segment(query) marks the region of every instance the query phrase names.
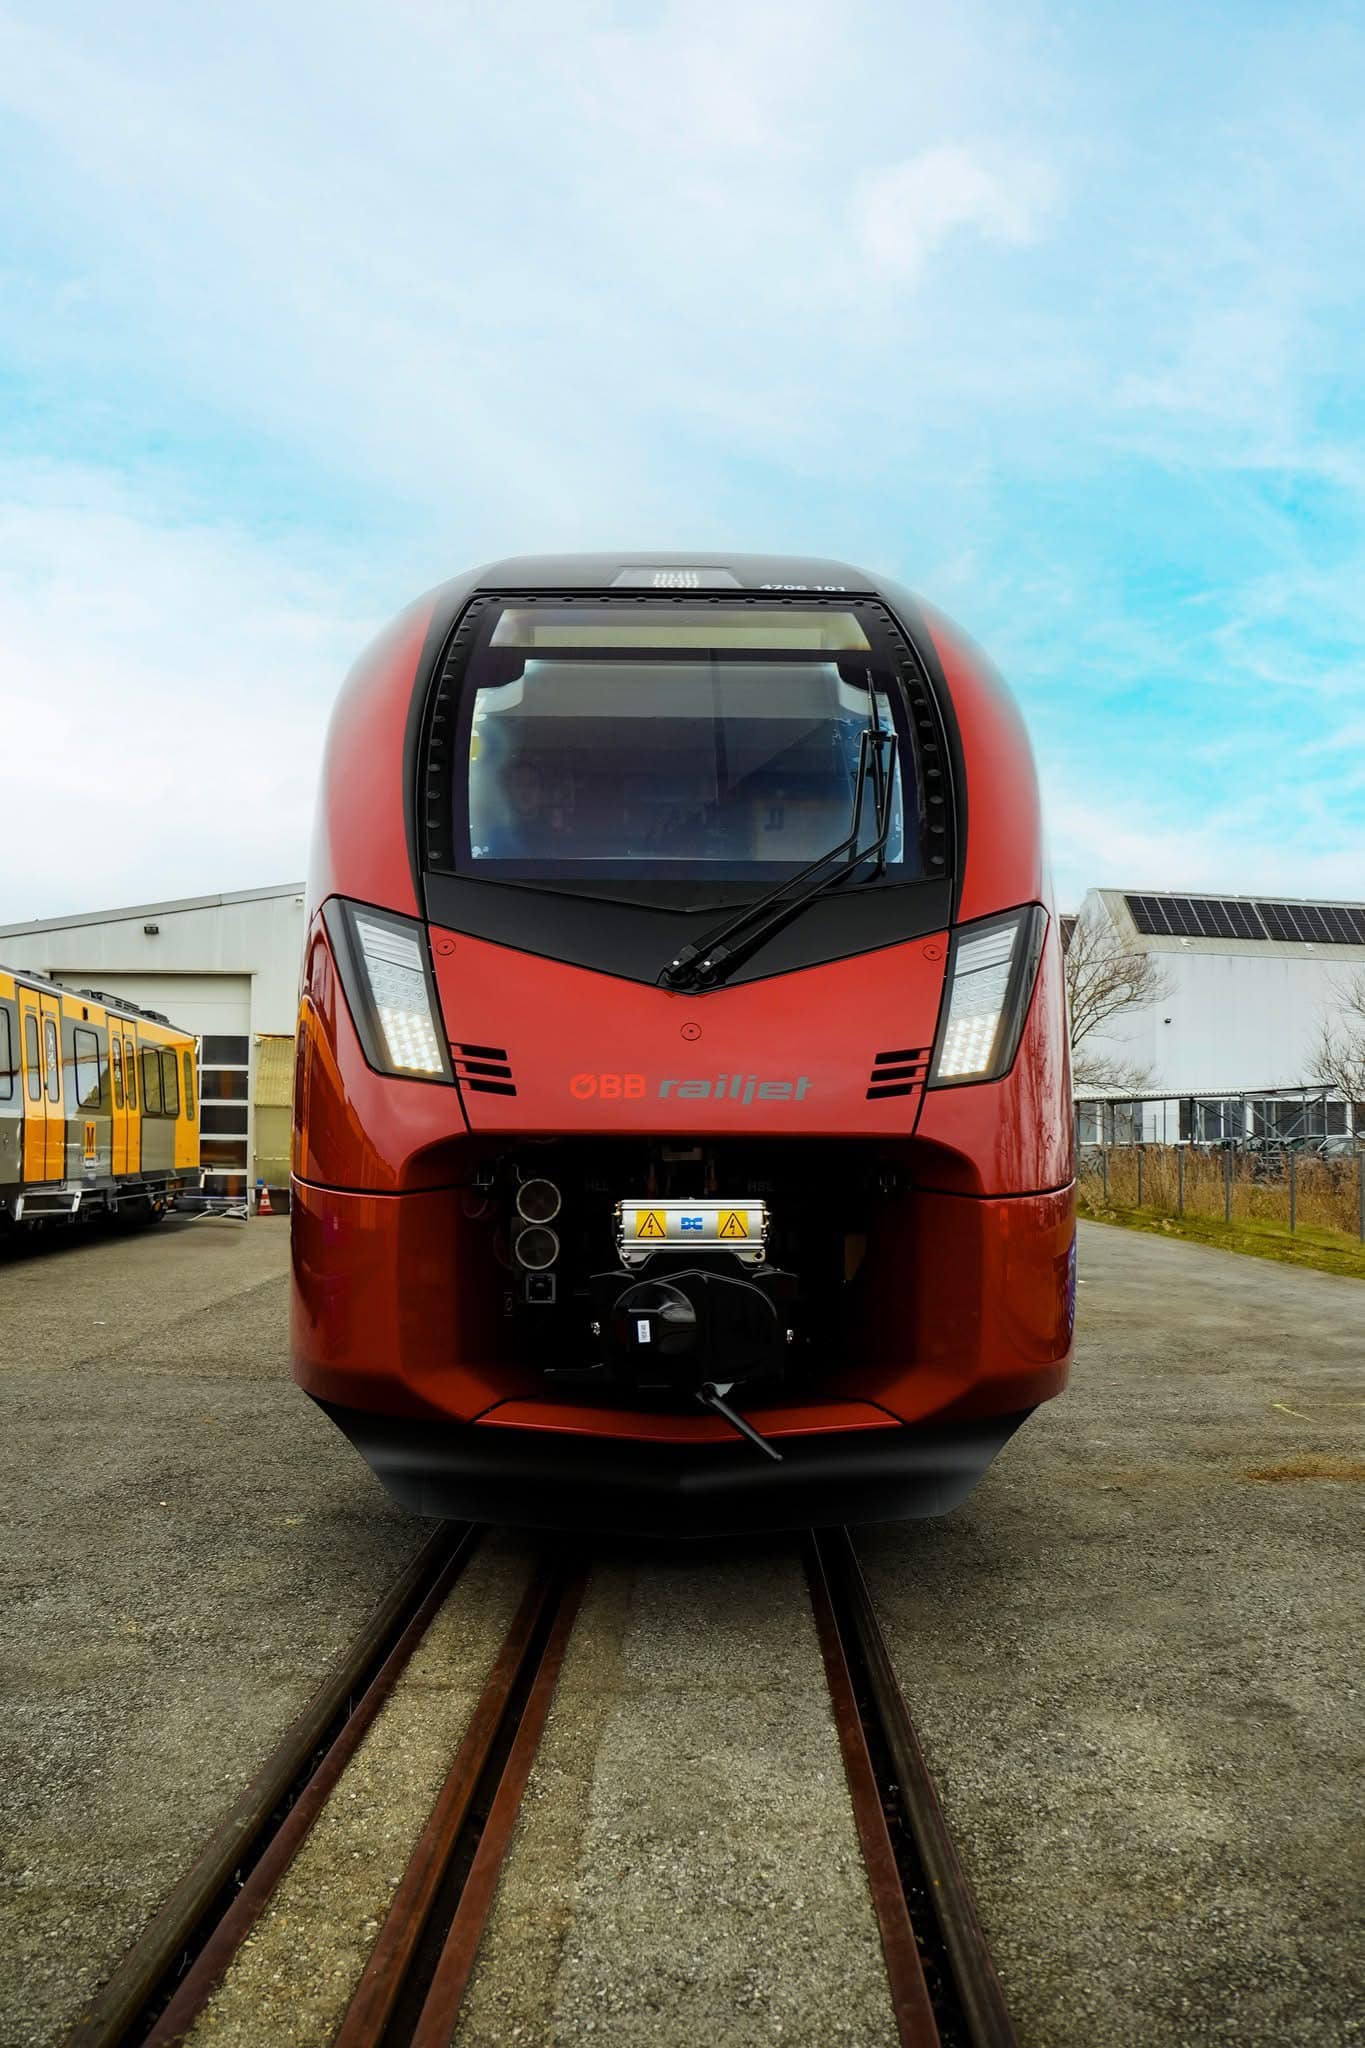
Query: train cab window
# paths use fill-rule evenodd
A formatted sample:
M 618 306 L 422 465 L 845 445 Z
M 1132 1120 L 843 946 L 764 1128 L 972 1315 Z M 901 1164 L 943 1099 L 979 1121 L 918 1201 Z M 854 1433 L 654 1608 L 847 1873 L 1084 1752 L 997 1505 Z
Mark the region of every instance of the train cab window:
M 114 1106 L 117 1111 L 121 1111 L 125 1108 L 121 1041 L 116 1032 L 111 1031 L 110 1042 L 112 1087 Z
M 164 1113 L 169 1117 L 178 1117 L 180 1107 L 177 1059 L 173 1050 L 163 1049 L 160 1056 L 162 1073 L 162 1102 Z
M 124 1053 L 124 1061 L 127 1083 L 128 1108 L 135 1113 L 139 1108 L 138 1092 L 137 1065 L 132 1038 L 125 1037 L 123 1041 Z
M 25 1017 L 25 1043 L 29 1099 L 36 1101 L 41 1099 L 42 1089 L 40 1048 L 38 1027 L 35 1015 L 30 1011 Z
M 185 1049 L 182 1054 L 183 1090 L 186 1116 L 190 1121 L 194 1120 L 196 1112 L 193 1058 L 189 1050 Z
M 143 1114 L 154 1117 L 162 1115 L 161 1070 L 158 1049 L 151 1047 L 143 1047 L 141 1051 Z
M 44 1039 L 47 1094 L 49 1102 L 61 1103 L 61 1066 L 57 1024 L 55 1019 L 49 1017 L 44 1019 Z
M 99 1106 L 102 1093 L 100 1051 L 96 1032 L 77 1026 L 73 1033 L 74 1071 L 77 1107 L 90 1108 Z
M 868 728 L 897 732 L 899 753 L 885 854 L 886 881 L 916 881 L 926 874 L 924 825 L 914 738 L 892 656 L 871 613 L 814 606 L 732 607 L 681 602 L 665 606 L 503 606 L 486 622 L 469 660 L 451 776 L 455 869 L 482 878 L 780 881 L 821 856 L 850 831 Z M 877 807 L 865 786 L 861 846 L 873 844 Z
M 0 1008 L 0 1100 L 12 1100 L 15 1091 L 14 1042 L 10 1012 Z

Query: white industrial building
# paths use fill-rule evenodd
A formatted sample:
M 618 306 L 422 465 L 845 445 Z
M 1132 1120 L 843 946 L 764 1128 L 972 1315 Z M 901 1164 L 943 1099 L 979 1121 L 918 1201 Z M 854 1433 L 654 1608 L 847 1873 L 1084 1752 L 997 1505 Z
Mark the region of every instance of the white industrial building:
M 67 986 L 100 990 L 161 1013 L 200 1040 L 201 1154 L 209 1192 L 238 1195 L 259 1178 L 277 1186 L 287 1183 L 289 1109 L 300 968 L 304 938 L 304 885 L 290 884 L 0 926 L 0 964 L 31 969 Z
M 1223 897 L 1102 889 L 1087 892 L 1079 916 L 1109 922 L 1125 950 L 1155 955 L 1167 989 L 1157 1000 L 1126 1012 L 1086 1042 L 1086 1050 L 1143 1073 L 1142 1096 L 1174 1098 L 1170 1106 L 1152 1099 L 1127 1119 L 1128 1135 L 1153 1137 L 1325 1136 L 1365 1128 L 1365 1106 L 1348 1105 L 1313 1082 L 1314 1055 L 1324 1024 L 1341 1024 L 1345 988 L 1365 971 L 1365 906 L 1262 897 Z M 1103 1134 L 1099 1098 L 1122 1092 L 1078 1085 L 1078 1135 L 1092 1142 Z

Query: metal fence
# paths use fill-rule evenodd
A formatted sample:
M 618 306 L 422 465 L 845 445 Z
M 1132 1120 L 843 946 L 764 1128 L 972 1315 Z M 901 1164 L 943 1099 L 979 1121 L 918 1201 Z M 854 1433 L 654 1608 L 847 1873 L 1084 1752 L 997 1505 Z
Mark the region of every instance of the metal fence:
M 1291 1147 L 1315 1151 L 1323 1157 L 1349 1157 L 1365 1145 L 1365 1103 L 1352 1103 L 1333 1091 L 1314 1086 L 1184 1095 L 1139 1094 L 1127 1097 L 1078 1094 L 1074 1104 L 1077 1144 L 1103 1146 L 1187 1144 L 1195 1146 L 1226 1146 L 1258 1152 L 1277 1151 Z
M 1145 1144 L 1083 1145 L 1078 1150 L 1078 1193 L 1093 1206 L 1137 1207 L 1177 1216 L 1202 1215 L 1233 1223 L 1240 1221 L 1276 1222 L 1294 1232 L 1303 1227 L 1328 1229 L 1354 1235 L 1365 1244 L 1365 1149 L 1330 1157 L 1294 1144 L 1257 1149 L 1229 1144 Z

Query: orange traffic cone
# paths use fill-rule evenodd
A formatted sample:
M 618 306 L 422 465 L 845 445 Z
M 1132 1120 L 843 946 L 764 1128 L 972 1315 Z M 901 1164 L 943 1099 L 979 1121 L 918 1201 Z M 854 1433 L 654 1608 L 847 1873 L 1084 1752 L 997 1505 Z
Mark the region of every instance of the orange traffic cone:
M 273 1214 L 273 1207 L 271 1201 L 269 1186 L 262 1185 L 258 1194 L 258 1216 L 265 1216 Z

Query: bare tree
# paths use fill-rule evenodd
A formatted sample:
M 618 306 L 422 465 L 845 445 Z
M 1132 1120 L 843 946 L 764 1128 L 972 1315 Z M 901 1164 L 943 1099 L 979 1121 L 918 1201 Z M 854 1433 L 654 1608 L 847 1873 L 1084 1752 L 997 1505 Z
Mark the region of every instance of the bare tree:
M 1128 947 L 1114 924 L 1102 913 L 1083 913 L 1076 918 L 1065 953 L 1065 975 L 1069 1013 L 1074 1085 L 1140 1090 L 1150 1076 L 1150 1067 L 1125 1062 L 1098 1049 L 1093 1037 L 1122 1014 L 1156 1003 L 1170 992 L 1171 983 L 1157 956 L 1147 951 Z
M 1338 1021 L 1323 1021 L 1314 1055 L 1313 1078 L 1340 1093 L 1348 1102 L 1365 1103 L 1365 970 L 1360 970 L 1347 983 L 1338 985 L 1338 998 L 1342 1014 Z

